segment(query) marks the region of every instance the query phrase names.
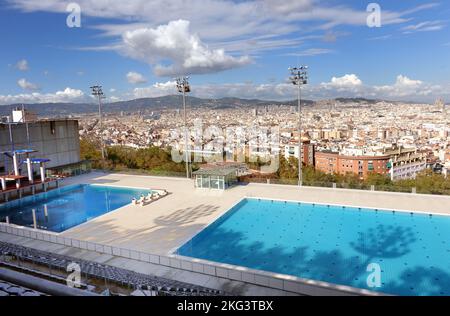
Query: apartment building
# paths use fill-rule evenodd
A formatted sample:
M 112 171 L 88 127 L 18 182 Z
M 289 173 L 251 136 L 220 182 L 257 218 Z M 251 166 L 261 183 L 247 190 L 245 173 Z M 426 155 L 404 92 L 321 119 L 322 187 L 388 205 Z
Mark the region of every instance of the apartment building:
M 390 158 L 389 156 L 383 156 L 361 155 L 356 156 L 342 155 L 337 152 L 316 152 L 315 155 L 316 169 L 328 173 L 340 174 L 344 175 L 349 173 L 357 175 L 361 179 L 367 179 L 370 173 L 387 174 L 389 170 L 388 165 Z

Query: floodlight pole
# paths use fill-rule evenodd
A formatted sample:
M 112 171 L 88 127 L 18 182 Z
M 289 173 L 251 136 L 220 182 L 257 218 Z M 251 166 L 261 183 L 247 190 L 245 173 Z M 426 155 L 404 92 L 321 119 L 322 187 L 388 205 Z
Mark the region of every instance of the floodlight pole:
M 301 103 L 301 85 L 299 84 L 297 85 L 298 89 L 298 132 L 299 138 L 298 142 L 299 146 L 299 150 L 298 171 L 298 185 L 301 186 L 303 185 L 302 167 L 303 153 L 303 144 L 301 134 L 302 128 Z
M 301 187 L 303 184 L 302 166 L 303 160 L 303 144 L 301 135 L 302 127 L 302 122 L 301 109 L 302 105 L 301 90 L 301 86 L 307 83 L 307 72 L 308 66 L 300 66 L 299 68 L 295 67 L 296 68 L 289 68 L 291 75 L 290 79 L 293 84 L 297 86 L 298 102 L 298 132 L 299 136 L 298 143 L 299 148 L 298 169 L 298 185 Z
M 91 87 L 92 93 L 92 95 L 97 97 L 98 101 L 98 108 L 99 122 L 100 132 L 101 134 L 103 128 L 102 113 L 102 98 L 104 98 L 104 94 L 102 90 L 102 86 L 96 85 L 95 85 Z M 101 151 L 102 159 L 104 160 L 106 155 L 105 154 L 104 144 L 103 139 L 103 137 L 100 133 L 101 145 Z
M 190 155 L 188 140 L 187 120 L 186 99 L 186 93 L 191 91 L 190 90 L 190 86 L 188 81 L 189 77 L 179 77 L 181 78 L 177 78 L 177 87 L 179 92 L 182 92 L 183 109 L 184 123 L 184 127 L 185 149 L 185 156 L 186 172 L 186 176 L 189 180 L 190 176 L 190 171 L 189 167 Z

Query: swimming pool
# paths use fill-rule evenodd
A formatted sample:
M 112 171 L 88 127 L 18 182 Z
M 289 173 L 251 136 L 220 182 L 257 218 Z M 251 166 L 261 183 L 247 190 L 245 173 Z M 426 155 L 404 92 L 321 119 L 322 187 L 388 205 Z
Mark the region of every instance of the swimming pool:
M 124 206 L 130 203 L 133 197 L 138 197 L 142 194 L 147 195 L 151 190 L 83 184 L 77 184 L 53 190 L 48 192 L 26 197 L 0 205 L 0 220 L 3 222 L 8 215 L 10 223 L 23 226 L 34 227 L 33 216 L 33 209 L 35 209 L 37 228 L 55 232 L 61 232 L 109 212 Z
M 313 204 L 255 199 L 244 199 L 218 220 L 206 228 L 176 251 L 180 255 L 289 275 L 396 295 L 450 295 L 450 217 L 426 214 Z M 381 271 L 381 287 L 369 287 L 367 283 L 368 278 L 374 270 L 367 271 L 369 264 L 377 264 Z

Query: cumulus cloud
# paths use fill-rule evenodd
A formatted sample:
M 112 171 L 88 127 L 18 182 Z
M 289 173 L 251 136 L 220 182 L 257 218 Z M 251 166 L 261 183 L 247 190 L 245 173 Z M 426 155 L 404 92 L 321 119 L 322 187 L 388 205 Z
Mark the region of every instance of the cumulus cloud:
M 28 61 L 25 59 L 21 59 L 23 60 L 19 60 L 16 64 L 15 66 L 18 70 L 22 71 L 26 71 L 30 69 L 29 68 Z
M 128 82 L 132 84 L 139 84 L 146 83 L 147 81 L 147 80 L 142 74 L 135 72 L 128 72 L 126 76 Z
M 168 82 L 160 83 L 156 83 L 149 87 L 137 88 L 134 89 L 132 95 L 135 98 L 159 97 L 161 96 L 170 95 L 176 93 L 176 82 L 174 81 L 166 81 Z
M 262 84 L 255 84 L 251 82 L 244 83 L 205 84 L 192 86 L 192 95 L 197 97 L 206 98 L 237 97 L 250 99 L 254 98 L 270 100 L 291 99 L 296 96 L 296 89 L 292 84 L 284 83 Z M 156 83 L 148 87 L 138 88 L 134 88 L 132 96 L 136 98 L 154 97 L 158 97 L 177 93 L 176 82 L 171 81 L 160 83 Z
M 347 74 L 341 77 L 333 77 L 330 82 L 322 83 L 321 82 L 321 87 L 325 89 L 331 90 L 342 91 L 350 91 L 357 92 L 362 87 L 363 83 L 358 77 L 357 75 L 353 74 Z
M 374 91 L 382 95 L 394 97 L 419 96 L 429 95 L 438 87 L 432 85 L 426 84 L 420 80 L 414 80 L 407 77 L 403 75 L 398 75 L 396 81 L 393 85 L 377 86 L 374 87 Z
M 86 100 L 85 95 L 82 90 L 73 89 L 68 87 L 63 90 L 52 93 L 43 93 L 35 92 L 26 94 L 8 95 L 0 95 L 0 104 L 3 105 L 19 103 L 48 103 L 71 102 L 80 102 Z
M 420 80 L 414 80 L 400 74 L 392 85 L 378 86 L 366 85 L 356 74 L 348 74 L 343 76 L 331 78 L 329 82 L 320 83 L 315 85 L 309 84 L 302 87 L 302 94 L 305 98 L 314 100 L 335 98 L 340 97 L 358 97 L 371 98 L 375 99 L 417 101 L 431 102 L 437 97 L 450 97 L 450 86 L 444 87 L 427 83 Z M 192 95 L 197 97 L 206 98 L 236 97 L 252 99 L 254 98 L 268 100 L 291 100 L 296 98 L 297 89 L 291 84 L 283 82 L 279 83 L 256 84 L 251 82 L 245 83 L 230 83 L 210 84 L 192 85 Z M 154 97 L 159 97 L 176 93 L 176 84 L 172 81 L 161 83 L 156 83 L 148 87 L 137 88 L 133 90 L 131 97 L 135 98 Z
M 154 71 L 157 76 L 169 76 L 191 74 L 197 74 L 212 73 L 243 66 L 249 63 L 251 59 L 247 56 L 235 57 L 226 54 L 223 49 L 209 49 L 200 39 L 196 34 L 192 34 L 189 28 L 190 22 L 184 20 L 170 21 L 167 25 L 161 25 L 156 28 L 142 28 L 127 32 L 123 35 L 124 51 L 127 55 L 147 63 L 154 66 Z M 170 63 L 162 65 L 161 61 Z
M 24 78 L 17 80 L 17 83 L 22 89 L 27 90 L 37 90 L 39 89 L 38 86 L 28 81 Z

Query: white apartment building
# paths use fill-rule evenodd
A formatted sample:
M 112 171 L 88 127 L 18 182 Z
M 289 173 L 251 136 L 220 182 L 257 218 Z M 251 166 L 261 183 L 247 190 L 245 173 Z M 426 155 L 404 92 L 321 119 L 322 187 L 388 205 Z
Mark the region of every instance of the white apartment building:
M 390 161 L 390 176 L 392 181 L 401 180 L 411 179 L 415 179 L 418 174 L 426 169 L 426 155 L 417 151 L 416 149 L 412 148 L 400 148 L 387 153 L 392 157 Z

